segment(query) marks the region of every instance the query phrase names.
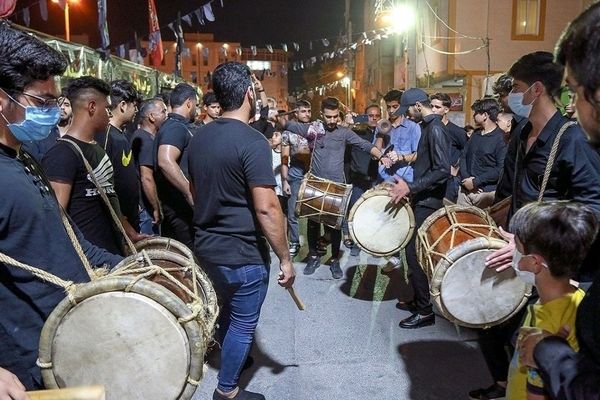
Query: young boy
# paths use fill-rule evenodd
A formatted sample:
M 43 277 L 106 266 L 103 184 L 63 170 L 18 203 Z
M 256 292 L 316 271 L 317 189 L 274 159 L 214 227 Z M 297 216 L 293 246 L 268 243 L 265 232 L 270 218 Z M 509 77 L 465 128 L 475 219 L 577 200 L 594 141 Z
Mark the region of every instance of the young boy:
M 583 261 L 598 231 L 598 221 L 593 211 L 586 206 L 571 202 L 535 202 L 525 206 L 518 211 L 511 220 L 511 229 L 515 236 L 516 249 L 513 258 L 513 264 L 518 276 L 526 282 L 536 286 L 540 299 L 534 304 L 530 305 L 522 326 L 521 332 L 534 328 L 544 330 L 554 334 L 559 333 L 566 326 L 570 327 L 566 340 L 574 350 L 579 350 L 574 328 L 577 308 L 584 296 L 584 291 L 572 285 L 570 279 Z M 524 367 L 519 363 L 519 342 L 510 365 L 506 398 L 512 400 L 525 399 L 529 400 L 548 399 L 544 389 L 544 383 L 536 369 Z

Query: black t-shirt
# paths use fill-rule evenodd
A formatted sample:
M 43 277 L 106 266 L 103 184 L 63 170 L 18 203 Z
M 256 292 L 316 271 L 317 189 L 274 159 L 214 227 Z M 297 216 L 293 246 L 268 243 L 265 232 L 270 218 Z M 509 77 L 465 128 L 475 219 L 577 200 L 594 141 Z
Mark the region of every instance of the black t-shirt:
M 194 213 L 195 241 L 195 253 L 202 260 L 217 264 L 228 265 L 261 264 L 268 262 L 268 248 L 255 215 L 250 188 L 256 186 L 276 186 L 272 168 L 271 148 L 263 135 L 242 122 L 227 118 L 221 118 L 203 127 L 201 135 L 195 135 L 190 144 L 189 169 L 196 199 Z
M 94 183 L 89 176 L 83 161 L 71 144 L 65 141 L 60 140 L 47 153 L 42 162 L 43 168 L 49 180 L 63 182 L 72 184 L 71 195 L 67 211 L 87 240 L 93 244 L 115 254 L 121 254 L 121 238 L 114 227 L 111 216 Z M 96 177 L 100 184 L 105 190 L 117 214 L 120 212 L 118 201 L 114 188 L 114 176 L 113 167 L 108 156 L 100 145 L 83 142 L 65 134 L 64 138 L 75 142 L 81 149 L 85 157 L 91 166 Z
M 133 160 L 138 171 L 141 171 L 141 166 L 153 169 L 154 167 L 154 154 L 153 150 L 154 142 L 154 136 L 145 130 L 143 129 L 139 129 L 134 132 L 131 141 L 131 146 L 133 153 Z M 153 210 L 142 190 L 141 193 L 141 205 L 147 210 Z M 141 172 L 139 172 L 139 173 L 141 177 Z
M 111 162 L 114 172 L 114 187 L 119 200 L 121 211 L 135 230 L 139 231 L 139 215 L 140 187 L 138 173 L 133 160 L 131 146 L 124 132 L 113 126 L 109 125 L 108 135 L 104 132 L 97 134 L 96 137 L 97 142 L 104 148 Z
M 184 196 L 177 188 L 173 186 L 163 174 L 158 165 L 158 147 L 162 145 L 170 145 L 175 147 L 180 150 L 181 154 L 178 163 L 185 176 L 189 179 L 188 166 L 188 146 L 192 137 L 192 133 L 188 126 L 188 121 L 182 116 L 171 112 L 168 119 L 163 123 L 156 136 L 154 144 L 154 158 L 155 178 L 158 194 L 160 198 L 163 202 L 176 208 L 188 206 Z

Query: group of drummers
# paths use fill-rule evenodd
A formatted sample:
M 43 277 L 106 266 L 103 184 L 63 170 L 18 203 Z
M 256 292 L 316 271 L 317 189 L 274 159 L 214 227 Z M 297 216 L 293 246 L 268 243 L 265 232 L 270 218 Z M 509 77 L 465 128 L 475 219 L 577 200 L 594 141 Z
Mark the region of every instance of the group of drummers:
M 213 399 L 265 399 L 262 395 L 242 390 L 236 385 L 249 352 L 268 281 L 268 241 L 280 262 L 279 285 L 291 289 L 295 275 L 290 256 L 300 253 L 299 217 L 307 218 L 308 259 L 303 274 L 314 274 L 331 244 L 329 268 L 334 279 L 344 277 L 339 260 L 342 241 L 354 257 L 362 251 L 388 259 L 390 270 L 406 262 L 413 299 L 398 302 L 397 308 L 411 313 L 398 324 L 404 329 L 421 328 L 435 324 L 434 304 L 442 316 L 459 325 L 479 328 L 481 350 L 495 383 L 468 393 L 471 399 L 588 399 L 600 397 L 599 284 L 593 282 L 598 272 L 600 204 L 600 81 L 592 66 L 600 62 L 600 33 L 589 29 L 600 23 L 600 4 L 594 4 L 569 25 L 553 54 L 540 51 L 521 56 L 493 88 L 497 97 L 478 100 L 471 106 L 476 130 L 471 134 L 447 120 L 452 100 L 442 92 L 431 96 L 421 89 L 393 90 L 385 95 L 387 119 L 379 105 L 369 105 L 361 117 L 351 113 L 334 97 L 322 99 L 319 119 L 312 122 L 310 102 L 298 101 L 291 120 L 280 113 L 269 114 L 268 100 L 261 84 L 242 63 L 224 63 L 214 71 L 215 94 L 204 96 L 205 121 L 197 122 L 198 98 L 192 86 L 179 84 L 170 95 L 168 103 L 157 97 L 141 102 L 132 84 L 117 80 L 110 85 L 91 76 L 72 80 L 57 99 L 54 77 L 65 72 L 65 60 L 41 42 L 2 23 L 0 29 L 0 112 L 5 124 L 0 127 L 0 185 L 4 188 L 0 201 L 0 297 L 6 310 L 0 317 L 0 398 L 26 399 L 23 389 L 42 387 L 40 369 L 54 369 L 61 362 L 43 359 L 41 345 L 47 338 L 49 316 L 85 301 L 75 284 L 103 278 L 90 266 L 103 266 L 128 276 L 126 262 L 137 268 L 148 261 L 149 269 L 135 272 L 147 277 L 160 271 L 163 286 L 173 285 L 180 299 L 161 299 L 188 333 L 197 329 L 211 337 L 217 314 L 213 305 L 214 290 L 194 264 L 199 259 L 216 289 L 221 307 L 221 371 Z M 159 232 L 184 244 L 182 270 L 172 268 L 173 257 L 168 257 L 169 267 L 159 268 L 160 253 L 142 252 L 137 244 Z M 184 383 L 172 390 L 190 395 L 202 376 L 203 352 L 187 367 Z M 121 276 L 113 281 L 126 298 L 130 291 L 154 298 L 155 288 Z M 565 81 L 573 95 L 573 104 L 558 104 L 556 98 Z M 185 298 L 193 315 L 178 315 L 174 304 Z M 137 129 L 129 139 L 121 130 L 137 116 Z M 84 291 L 91 297 L 109 290 L 105 286 Z M 246 295 L 257 299 L 252 307 L 239 301 Z M 264 106 L 259 117 L 254 118 L 258 96 Z M 575 104 L 578 124 L 567 111 Z M 23 57 L 7 60 L 15 52 Z M 287 217 L 287 230 L 279 204 Z

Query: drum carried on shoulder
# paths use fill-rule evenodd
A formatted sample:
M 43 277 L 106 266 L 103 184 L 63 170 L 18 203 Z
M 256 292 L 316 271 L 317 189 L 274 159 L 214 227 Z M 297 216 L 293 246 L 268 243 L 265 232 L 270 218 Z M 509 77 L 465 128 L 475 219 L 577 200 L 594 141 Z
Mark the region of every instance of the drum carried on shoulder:
M 321 223 L 335 229 L 340 229 L 343 221 L 345 219 L 352 189 L 352 185 L 339 183 L 318 177 L 309 172 L 304 178 L 300 187 L 296 204 L 296 214 L 301 218 L 307 218 L 315 222 Z
M 458 325 L 476 328 L 485 328 L 499 324 L 509 319 L 527 303 L 532 287 L 517 278 L 515 271 L 511 267 L 499 273 L 485 266 L 486 257 L 506 244 L 490 216 L 479 208 L 451 205 L 439 210 L 426 219 L 418 231 L 416 246 L 418 259 L 429 280 L 432 299 L 444 317 Z
M 353 206 L 348 217 L 348 229 L 353 241 L 363 250 L 372 255 L 382 257 L 396 254 L 406 246 L 414 234 L 415 222 L 413 211 L 406 199 L 402 199 L 397 205 L 393 203 L 389 194 L 390 184 L 383 183 L 365 192 Z
M 108 399 L 191 399 L 203 375 L 204 354 L 211 343 L 218 312 L 216 294 L 209 280 L 195 261 L 190 250 L 181 243 L 165 238 L 152 238 L 135 245 L 140 252 L 126 258 L 104 276 L 81 285 L 57 306 L 48 319 L 41 333 L 39 361 L 45 386 L 49 388 L 58 388 L 87 385 L 104 385 Z

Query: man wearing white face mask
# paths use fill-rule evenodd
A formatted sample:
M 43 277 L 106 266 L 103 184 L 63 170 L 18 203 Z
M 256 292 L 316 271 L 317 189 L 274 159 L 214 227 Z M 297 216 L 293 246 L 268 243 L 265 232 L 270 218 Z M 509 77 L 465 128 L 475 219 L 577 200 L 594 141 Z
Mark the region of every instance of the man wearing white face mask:
M 528 118 L 528 122 L 512 135 L 505 158 L 503 171 L 498 187 L 510 187 L 512 195 L 509 217 L 524 205 L 539 199 L 546 168 L 553 145 L 557 143 L 555 160 L 551 164 L 546 186 L 543 192 L 543 200 L 573 200 L 591 207 L 596 214 L 600 216 L 600 155 L 597 150 L 591 147 L 579 125 L 568 125 L 557 142 L 557 135 L 569 120 L 561 115 L 554 103 L 553 94 L 558 93 L 562 82 L 564 68 L 554 63 L 552 54 L 547 52 L 533 52 L 522 57 L 512 65 L 507 74 L 513 78 L 513 87 L 507 102 L 515 114 Z M 487 389 L 481 389 L 469 392 L 472 399 L 503 397 L 502 386 L 506 384 L 508 363 L 504 346 L 510 346 L 510 340 L 524 314 L 523 310 L 508 321 L 481 332 L 480 337 L 480 346 L 495 383 Z M 500 271 L 510 267 L 514 249 L 514 241 L 511 234 L 506 234 L 509 245 L 489 255 L 485 265 Z M 598 243 L 594 243 L 589 255 L 583 263 L 575 279 L 581 282 L 591 282 L 597 269 L 597 259 Z M 487 396 L 490 391 L 495 393 L 496 397 Z M 497 193 L 496 202 L 502 200 Z
M 519 277 L 529 284 L 535 285 L 539 295 L 539 300 L 529 307 L 521 328 L 522 334 L 531 328 L 543 330 L 555 335 L 565 326 L 574 327 L 577 308 L 584 297 L 585 292 L 570 283 L 595 238 L 598 231 L 598 220 L 591 208 L 576 203 L 556 202 L 527 204 L 517 212 L 511 221 L 511 229 L 515 234 L 516 247 L 514 252 L 513 265 Z M 521 364 L 519 342 L 510 365 L 506 398 L 512 400 L 545 398 L 544 383 L 536 368 L 527 368 Z M 565 337 L 570 346 L 576 351 L 580 348 L 573 328 Z

